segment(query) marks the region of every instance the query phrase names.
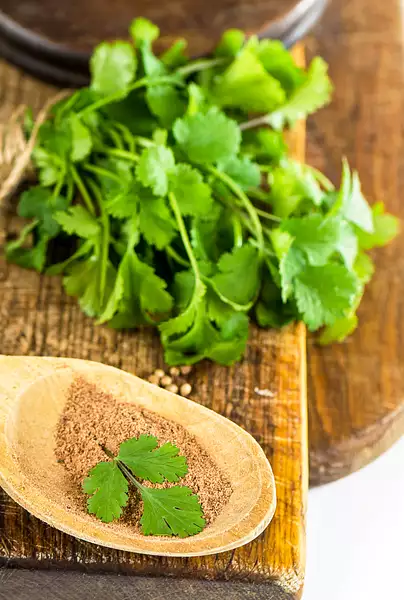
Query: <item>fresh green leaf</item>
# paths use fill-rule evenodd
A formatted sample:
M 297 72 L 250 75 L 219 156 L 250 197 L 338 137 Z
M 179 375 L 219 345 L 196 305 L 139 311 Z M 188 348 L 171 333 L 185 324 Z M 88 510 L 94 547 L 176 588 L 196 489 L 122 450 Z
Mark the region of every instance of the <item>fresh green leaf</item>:
M 176 233 L 175 227 L 175 223 L 168 207 L 165 199 L 153 197 L 150 193 L 149 197 L 143 196 L 140 203 L 139 224 L 140 230 L 148 243 L 161 250 L 170 244 Z
M 320 108 L 327 104 L 330 100 L 332 89 L 332 85 L 327 74 L 328 67 L 324 60 L 319 57 L 315 57 L 311 63 L 306 76 L 302 83 L 297 87 L 291 96 L 283 106 L 268 116 L 268 123 L 275 129 L 280 130 L 286 125 L 292 126 L 297 121 L 316 111 Z
M 140 17 L 133 20 L 130 26 L 130 33 L 136 45 L 138 45 L 145 42 L 150 44 L 158 38 L 160 34 L 159 28 L 149 20 L 145 18 Z
M 281 225 L 281 230 L 287 233 L 294 238 L 293 246 L 301 250 L 306 256 L 309 264 L 317 266 L 326 264 L 330 257 L 337 249 L 341 241 L 341 220 L 334 218 L 325 219 L 321 214 L 311 214 L 304 217 L 284 220 Z
M 69 269 L 67 275 L 63 278 L 63 283 L 67 294 L 78 298 L 80 307 L 87 316 L 94 317 L 98 317 L 101 313 L 109 296 L 112 291 L 115 279 L 115 270 L 109 260 L 105 266 L 100 256 L 94 255 L 88 259 L 80 261 L 72 265 Z M 106 288 L 104 294 L 101 293 L 101 284 L 104 268 L 106 268 Z
M 212 208 L 212 202 L 211 189 L 203 180 L 202 176 L 199 171 L 186 164 L 178 164 L 169 176 L 169 190 L 174 194 L 182 214 L 186 215 L 201 216 L 208 215 Z
M 361 187 L 358 175 L 356 171 L 351 174 L 347 161 L 344 159 L 341 187 L 337 197 L 335 203 L 331 209 L 330 214 L 335 215 L 342 215 L 348 221 L 366 233 L 372 234 L 374 230 L 373 218 L 371 209 L 361 191 Z
M 219 164 L 219 169 L 223 171 L 233 179 L 242 189 L 247 190 L 254 187 L 259 187 L 261 180 L 261 175 L 259 166 L 247 157 L 243 156 L 244 157 L 233 157 Z
M 320 206 L 324 199 L 324 193 L 310 170 L 300 163 L 294 160 L 288 159 L 283 162 L 272 170 L 268 178 L 270 187 L 270 201 L 273 207 L 274 214 L 279 217 L 285 218 L 295 211 L 305 202 L 310 202 L 316 206 Z
M 88 156 L 92 148 L 92 140 L 91 133 L 87 127 L 82 122 L 77 115 L 71 115 L 70 122 L 72 141 L 71 158 L 73 162 L 77 162 L 81 161 Z
M 144 186 L 151 187 L 155 195 L 160 196 L 165 196 L 168 191 L 168 180 L 169 174 L 174 168 L 174 157 L 171 149 L 158 145 L 145 149 L 141 154 L 136 171 L 137 177 Z
M 279 40 L 274 40 L 262 39 L 257 49 L 257 54 L 260 61 L 269 74 L 278 80 L 289 96 L 297 88 L 304 83 L 306 77 L 303 69 L 297 66 L 292 55 Z
M 385 213 L 384 204 L 380 202 L 375 204 L 372 208 L 373 232 L 370 233 L 362 229 L 357 231 L 358 241 L 361 249 L 365 250 L 369 250 L 375 247 L 382 247 L 389 243 L 398 235 L 400 228 L 400 223 L 398 218 L 388 213 Z
M 122 513 L 122 508 L 126 506 L 128 499 L 128 483 L 124 476 L 121 472 L 116 462 L 100 462 L 90 471 L 89 476 L 83 481 L 83 489 L 85 493 L 91 495 L 87 503 L 89 512 L 96 515 L 103 522 L 108 523 L 120 517 Z
M 353 333 L 357 327 L 358 323 L 358 319 L 356 315 L 354 315 L 343 317 L 335 321 L 333 324 L 326 327 L 324 329 L 321 333 L 318 340 L 320 344 L 325 345 L 329 344 L 333 342 L 342 342 L 345 338 Z
M 223 301 L 230 304 L 237 310 L 247 310 L 255 300 L 259 290 L 260 282 L 260 263 L 257 249 L 247 244 L 232 251 L 234 252 L 222 255 L 217 265 L 218 271 L 210 280 L 215 290 Z
M 226 160 L 237 154 L 239 150 L 241 139 L 241 134 L 236 122 L 226 116 L 225 114 L 214 109 L 210 109 L 206 114 L 199 113 L 185 117 L 176 121 L 173 128 L 174 137 L 181 148 L 187 155 L 192 162 L 204 164 L 212 164 Z
M 157 438 L 151 435 L 141 435 L 138 439 L 134 438 L 127 440 L 120 445 L 119 452 L 117 459 L 123 462 L 132 472 L 136 477 L 147 480 L 153 483 L 162 483 L 166 480 L 170 482 L 176 482 L 188 472 L 186 460 L 184 456 L 179 456 L 179 448 L 168 442 L 159 447 Z
M 298 310 L 309 329 L 314 331 L 323 325 L 332 325 L 337 319 L 345 317 L 353 305 L 359 286 L 359 282 L 356 276 L 343 265 L 330 263 L 323 266 L 309 266 L 297 275 L 294 281 L 294 291 Z
M 75 205 L 63 212 L 61 211 L 55 213 L 54 218 L 64 231 L 70 235 L 76 235 L 85 239 L 94 239 L 99 235 L 101 230 L 100 225 L 96 218 L 92 215 L 81 205 Z
M 279 82 L 266 71 L 259 59 L 251 50 L 245 47 L 217 80 L 212 91 L 215 101 L 223 107 L 232 107 L 241 109 L 247 112 L 271 112 L 285 101 L 285 93 Z
M 137 65 L 136 55 L 131 44 L 123 41 L 117 41 L 115 42 L 104 42 L 98 45 L 94 51 L 90 61 L 91 79 L 91 89 L 96 92 L 102 95 L 108 95 L 120 92 L 125 95 L 135 76 Z
M 151 112 L 158 118 L 163 127 L 167 128 L 171 128 L 175 120 L 180 117 L 185 113 L 186 105 L 178 89 L 170 85 L 156 85 L 148 88 L 146 92 L 146 99 Z
M 232 58 L 236 57 L 242 48 L 244 44 L 245 40 L 245 33 L 238 29 L 229 29 L 223 33 L 222 37 L 215 51 L 215 55 L 225 57 Z
M 353 228 L 349 223 L 342 221 L 339 225 L 339 238 L 337 244 L 337 249 L 341 256 L 346 266 L 350 269 L 352 269 L 356 258 L 358 253 L 358 238 Z
M 164 489 L 157 489 L 142 487 L 141 494 L 144 505 L 143 515 L 141 519 L 142 531 L 144 535 L 177 535 L 180 537 L 186 537 L 200 532 L 205 526 L 205 522 L 200 504 L 197 496 L 193 494 L 191 488 L 175 486 Z
M 18 206 L 18 215 L 24 218 L 34 218 L 38 219 L 38 228 L 41 234 L 49 238 L 56 237 L 60 231 L 60 227 L 55 217 L 58 211 L 66 210 L 68 203 L 64 197 L 60 196 L 54 196 L 49 189 L 39 186 L 35 186 L 22 193 L 20 199 Z
M 111 326 L 119 329 L 127 327 L 132 328 L 144 324 L 151 324 L 154 318 L 169 313 L 172 307 L 172 298 L 166 290 L 166 282 L 156 275 L 153 268 L 139 259 L 130 247 L 125 254 L 120 264 L 113 289 L 108 302 L 98 322 L 103 323 L 109 321 Z

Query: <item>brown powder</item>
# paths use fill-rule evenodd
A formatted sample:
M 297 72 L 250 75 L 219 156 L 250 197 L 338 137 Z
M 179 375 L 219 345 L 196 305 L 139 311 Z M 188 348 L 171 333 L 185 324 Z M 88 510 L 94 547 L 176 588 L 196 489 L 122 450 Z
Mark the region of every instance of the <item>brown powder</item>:
M 187 460 L 188 472 L 177 484 L 189 486 L 199 497 L 207 524 L 211 523 L 227 503 L 232 492 L 232 488 L 210 456 L 183 427 L 139 406 L 123 402 L 81 378 L 77 378 L 71 386 L 65 408 L 58 425 L 56 439 L 56 458 L 65 465 L 71 488 L 70 500 L 79 508 L 85 508 L 86 497 L 81 490 L 82 483 L 90 470 L 100 461 L 108 460 L 100 444 L 111 450 L 114 454 L 118 452 L 120 443 L 130 438 L 145 434 L 156 435 L 160 445 L 170 442 L 176 445 Z M 142 504 L 136 492 L 130 486 L 129 501 L 121 520 L 139 531 L 139 520 L 142 513 Z M 144 481 L 144 484 L 156 487 L 168 487 L 174 485 L 169 483 L 154 485 Z

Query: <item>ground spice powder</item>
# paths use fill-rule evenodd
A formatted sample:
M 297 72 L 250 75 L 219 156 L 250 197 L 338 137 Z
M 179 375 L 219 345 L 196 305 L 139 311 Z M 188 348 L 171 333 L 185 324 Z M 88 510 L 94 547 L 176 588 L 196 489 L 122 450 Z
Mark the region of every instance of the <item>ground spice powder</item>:
M 123 402 L 82 378 L 77 378 L 70 388 L 65 408 L 58 425 L 56 437 L 56 459 L 64 464 L 71 489 L 70 499 L 79 508 L 85 508 L 86 498 L 81 489 L 82 483 L 90 470 L 100 461 L 108 460 L 100 444 L 117 454 L 120 443 L 130 438 L 145 434 L 157 436 L 160 445 L 169 441 L 176 445 L 187 460 L 188 474 L 175 485 L 188 485 L 199 497 L 207 524 L 211 523 L 221 511 L 230 498 L 233 489 L 212 458 L 183 427 L 139 406 Z M 136 491 L 131 489 L 128 504 L 121 519 L 123 523 L 140 531 L 139 522 L 142 512 L 142 503 Z M 158 486 L 145 481 L 144 484 L 156 487 L 168 487 L 175 484 L 165 483 Z

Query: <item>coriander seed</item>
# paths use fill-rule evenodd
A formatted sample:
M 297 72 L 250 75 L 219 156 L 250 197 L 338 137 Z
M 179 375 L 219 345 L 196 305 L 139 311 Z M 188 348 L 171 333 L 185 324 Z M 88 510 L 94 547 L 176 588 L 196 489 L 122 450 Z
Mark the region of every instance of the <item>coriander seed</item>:
M 175 384 L 171 384 L 167 386 L 166 385 L 165 389 L 170 392 L 175 394 L 178 393 L 178 386 Z
M 185 397 L 189 396 L 192 391 L 192 387 L 189 383 L 185 383 L 181 385 L 180 390 L 180 394 Z
M 172 379 L 170 376 L 166 375 L 165 375 L 161 378 L 160 383 L 161 385 L 165 387 L 170 386 L 168 385 L 172 384 Z
M 165 376 L 165 372 L 161 369 L 157 369 L 154 371 L 154 375 L 160 380 L 160 379 Z
M 155 385 L 159 385 L 160 379 L 156 374 L 153 374 L 149 376 L 148 379 L 149 382 Z
M 169 371 L 170 375 L 174 377 L 176 377 L 180 375 L 180 371 L 178 367 L 171 367 Z
M 192 366 L 188 365 L 183 365 L 185 366 L 181 366 L 180 369 L 182 375 L 188 375 L 192 370 Z

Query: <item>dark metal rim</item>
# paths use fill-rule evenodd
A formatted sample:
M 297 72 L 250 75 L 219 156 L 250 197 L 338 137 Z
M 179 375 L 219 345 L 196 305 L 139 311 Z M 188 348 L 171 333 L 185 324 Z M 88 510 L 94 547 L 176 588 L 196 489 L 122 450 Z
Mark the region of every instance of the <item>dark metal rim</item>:
M 88 63 L 90 54 L 73 50 L 50 41 L 43 37 L 26 29 L 8 17 L 0 9 L 0 55 L 17 66 L 40 78 L 59 85 L 80 86 L 85 85 L 88 81 Z M 275 39 L 279 39 L 289 47 L 304 37 L 318 20 L 323 12 L 328 0 L 300 0 L 289 13 L 257 32 L 260 38 L 270 37 Z

